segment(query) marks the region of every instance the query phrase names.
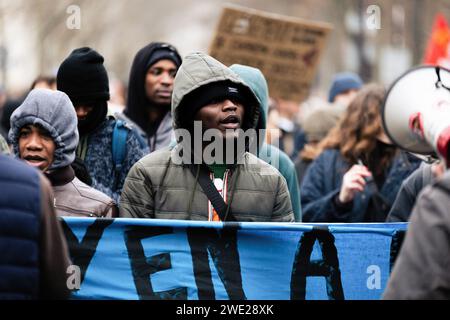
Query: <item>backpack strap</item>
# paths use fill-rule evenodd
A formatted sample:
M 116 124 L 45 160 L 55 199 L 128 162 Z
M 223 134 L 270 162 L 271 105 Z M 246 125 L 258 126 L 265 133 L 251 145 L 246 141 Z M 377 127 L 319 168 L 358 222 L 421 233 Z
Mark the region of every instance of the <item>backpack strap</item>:
M 136 139 L 139 143 L 141 149 L 145 149 L 149 147 L 149 144 L 146 133 L 136 125 L 133 121 L 129 119 L 122 113 L 120 113 L 116 112 L 115 114 L 111 116 L 113 118 L 117 120 L 115 121 L 122 121 L 124 126 L 130 131 L 131 131 Z
M 116 122 L 113 130 L 112 143 L 112 154 L 114 170 L 117 178 L 121 172 L 126 155 L 127 148 L 127 144 L 126 142 L 128 134 L 129 129 L 127 128 L 122 120 L 116 120 Z

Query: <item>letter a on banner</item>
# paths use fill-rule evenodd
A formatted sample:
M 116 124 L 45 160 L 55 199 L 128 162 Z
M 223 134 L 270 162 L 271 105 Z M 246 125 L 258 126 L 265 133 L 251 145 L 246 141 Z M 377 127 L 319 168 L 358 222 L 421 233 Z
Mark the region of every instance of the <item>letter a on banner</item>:
M 337 250 L 334 244 L 334 236 L 326 229 L 316 229 L 302 234 L 296 254 L 291 279 L 291 300 L 305 300 L 306 292 L 306 281 L 307 277 L 315 277 L 320 276 L 325 277 L 326 281 L 327 295 L 330 300 L 344 300 L 344 296 L 341 279 Z M 322 260 L 310 260 L 314 245 L 317 239 L 322 252 Z

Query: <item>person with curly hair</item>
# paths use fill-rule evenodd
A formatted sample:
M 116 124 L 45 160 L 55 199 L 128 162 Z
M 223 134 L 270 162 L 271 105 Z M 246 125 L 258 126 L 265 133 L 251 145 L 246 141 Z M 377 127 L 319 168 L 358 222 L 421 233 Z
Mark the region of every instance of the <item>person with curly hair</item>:
M 342 118 L 338 123 L 319 144 L 320 154 L 308 168 L 301 186 L 301 197 L 304 222 L 379 222 L 384 221 L 400 187 L 402 181 L 408 177 L 418 166 L 420 161 L 412 156 L 397 149 L 390 141 L 383 129 L 380 108 L 386 93 L 382 86 L 371 84 L 363 88 L 348 107 Z

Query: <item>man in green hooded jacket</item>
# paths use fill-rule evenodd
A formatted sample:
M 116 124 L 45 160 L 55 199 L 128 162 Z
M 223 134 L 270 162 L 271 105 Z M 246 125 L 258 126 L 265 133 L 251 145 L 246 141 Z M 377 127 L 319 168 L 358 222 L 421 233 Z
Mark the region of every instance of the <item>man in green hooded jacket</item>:
M 276 169 L 247 151 L 239 152 L 239 147 L 229 163 L 228 153 L 223 156 L 228 160 L 223 162 L 205 163 L 205 157 L 198 163 L 198 153 L 196 147 L 192 150 L 186 148 L 185 133 L 190 133 L 194 144 L 200 139 L 195 133 L 195 121 L 201 121 L 202 130 L 217 129 L 224 140 L 231 141 L 239 135 L 239 128 L 244 132 L 256 128 L 259 115 L 259 102 L 250 87 L 237 75 L 226 66 L 209 56 L 201 53 L 194 53 L 185 57 L 175 79 L 172 100 L 172 109 L 175 133 L 178 138 L 177 146 L 159 150 L 143 158 L 132 167 L 125 182 L 120 203 L 122 217 L 219 221 L 228 221 L 227 217 L 233 217 L 233 221 L 262 222 L 294 222 L 294 217 L 290 197 L 285 178 Z M 200 174 L 205 166 L 208 170 L 209 177 L 225 203 L 229 215 L 219 215 L 199 183 Z M 212 145 L 202 136 L 200 156 Z

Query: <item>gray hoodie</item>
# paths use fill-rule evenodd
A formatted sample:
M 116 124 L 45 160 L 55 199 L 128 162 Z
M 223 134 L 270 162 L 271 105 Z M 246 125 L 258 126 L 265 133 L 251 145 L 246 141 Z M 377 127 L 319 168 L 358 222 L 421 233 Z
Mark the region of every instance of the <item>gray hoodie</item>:
M 103 193 L 88 186 L 75 177 L 71 165 L 75 158 L 75 152 L 79 139 L 76 113 L 71 101 L 64 92 L 42 89 L 36 89 L 31 91 L 20 107 L 15 110 L 11 117 L 11 128 L 9 134 L 16 155 L 19 156 L 19 150 L 18 141 L 20 129 L 27 125 L 39 125 L 49 132 L 51 137 L 55 143 L 54 160 L 45 176 L 52 182 L 54 197 L 53 203 L 58 216 L 99 217 L 115 217 L 118 210 L 114 201 Z
M 75 151 L 78 144 L 79 138 L 77 127 L 77 118 L 75 110 L 68 96 L 63 92 L 44 89 L 34 89 L 28 95 L 25 100 L 13 113 L 10 118 L 11 128 L 9 132 L 9 138 L 12 143 L 15 154 L 19 157 L 19 150 L 18 141 L 20 129 L 26 125 L 39 125 L 49 132 L 55 143 L 54 161 L 49 169 L 52 170 L 70 165 L 75 160 Z

